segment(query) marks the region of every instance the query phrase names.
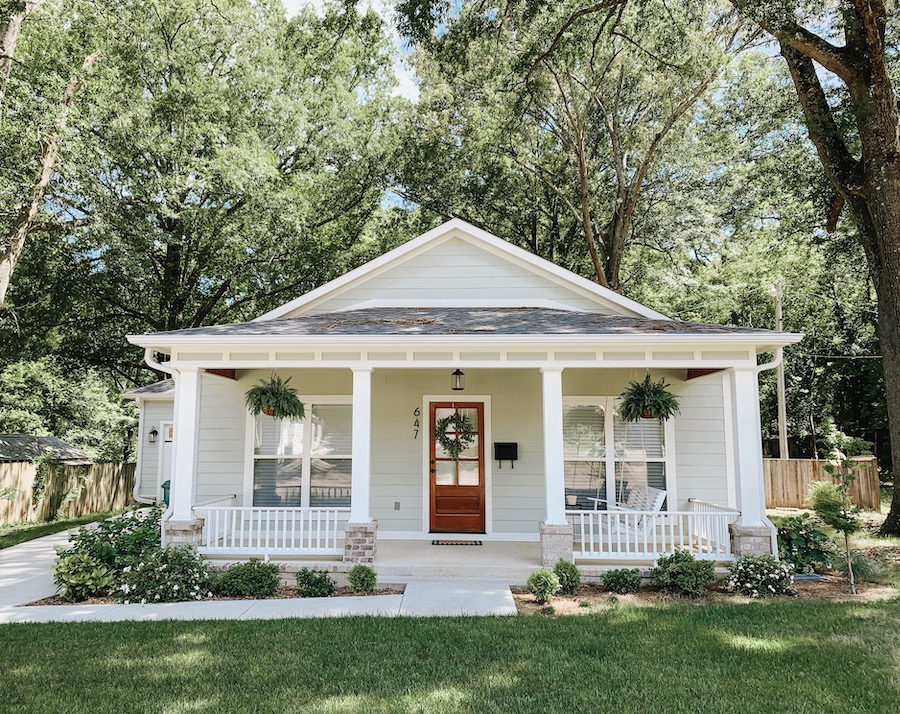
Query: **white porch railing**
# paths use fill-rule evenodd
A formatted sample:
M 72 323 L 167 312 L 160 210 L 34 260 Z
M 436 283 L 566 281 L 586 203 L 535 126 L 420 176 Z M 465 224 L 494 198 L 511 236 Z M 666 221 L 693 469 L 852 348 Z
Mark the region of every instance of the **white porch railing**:
M 204 519 L 199 552 L 206 554 L 291 555 L 334 555 L 343 553 L 343 526 L 349 520 L 350 508 L 279 508 L 212 506 L 197 506 L 194 510 L 197 516 Z
M 716 509 L 694 510 L 694 503 L 690 511 L 627 511 L 623 510 L 567 511 L 567 517 L 573 528 L 573 549 L 575 558 L 603 560 L 654 560 L 659 556 L 681 550 L 690 551 L 697 559 L 720 560 L 733 560 L 728 525 L 739 517 L 740 512 L 709 504 Z

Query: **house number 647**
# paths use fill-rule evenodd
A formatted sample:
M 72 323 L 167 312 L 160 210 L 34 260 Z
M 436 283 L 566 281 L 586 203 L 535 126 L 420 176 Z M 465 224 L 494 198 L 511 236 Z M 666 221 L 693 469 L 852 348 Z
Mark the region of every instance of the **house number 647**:
M 415 408 L 413 413 L 414 417 L 414 421 L 413 425 L 414 431 L 414 439 L 417 439 L 420 429 L 420 419 L 421 411 L 419 407 Z

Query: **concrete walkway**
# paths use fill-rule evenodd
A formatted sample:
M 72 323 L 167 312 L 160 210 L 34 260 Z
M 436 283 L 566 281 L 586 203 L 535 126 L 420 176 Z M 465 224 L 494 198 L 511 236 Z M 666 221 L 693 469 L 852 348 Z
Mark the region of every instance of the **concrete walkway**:
M 507 582 L 495 579 L 455 578 L 390 578 L 393 582 L 405 581 L 405 591 L 402 595 L 320 598 L 219 601 L 154 604 L 46 606 L 21 607 L 26 603 L 53 595 L 55 590 L 50 569 L 55 558 L 54 546 L 68 543 L 68 531 L 31 541 L 0 551 L 0 623 L 41 622 L 196 620 L 222 619 L 233 620 L 358 616 L 399 616 L 516 615 L 515 604 Z

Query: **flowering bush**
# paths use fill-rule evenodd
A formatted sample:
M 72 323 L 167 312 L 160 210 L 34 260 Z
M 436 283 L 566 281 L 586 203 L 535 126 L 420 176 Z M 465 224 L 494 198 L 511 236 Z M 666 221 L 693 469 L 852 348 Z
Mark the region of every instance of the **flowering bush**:
M 60 555 L 82 554 L 87 555 L 102 563 L 114 572 L 139 561 L 145 552 L 160 546 L 160 523 L 162 511 L 158 506 L 145 511 L 131 512 L 90 525 L 79 528 L 77 532 L 69 537 L 71 545 L 66 549 L 60 551 Z
M 729 591 L 736 592 L 753 597 L 766 597 L 771 595 L 789 593 L 793 582 L 793 567 L 788 563 L 780 562 L 770 555 L 755 556 L 746 554 L 734 562 L 730 568 L 726 583 L 726 587 Z
M 778 546 L 781 559 L 791 564 L 796 572 L 813 573 L 817 565 L 829 569 L 837 553 L 835 544 L 824 530 L 822 522 L 817 518 L 808 514 L 784 518 L 778 529 Z
M 115 595 L 120 602 L 125 603 L 174 602 L 192 600 L 202 600 L 212 596 L 209 586 L 209 574 L 205 559 L 187 546 L 178 546 L 159 549 L 147 552 L 134 564 L 123 567 Z

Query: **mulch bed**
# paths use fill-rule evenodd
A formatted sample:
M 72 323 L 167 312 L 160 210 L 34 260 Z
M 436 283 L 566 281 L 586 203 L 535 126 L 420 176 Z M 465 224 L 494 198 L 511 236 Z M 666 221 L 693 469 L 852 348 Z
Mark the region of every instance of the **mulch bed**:
M 105 597 L 90 598 L 79 602 L 71 602 L 56 595 L 29 603 L 25 606 L 62 605 L 66 606 L 81 605 L 96 605 L 119 604 L 115 598 Z M 262 599 L 291 599 L 299 597 L 296 587 L 283 584 L 272 597 Z M 348 586 L 336 587 L 334 593 L 329 597 L 345 597 L 364 596 L 364 593 L 356 593 Z M 391 595 L 402 594 L 404 590 L 391 587 L 385 587 L 375 589 L 374 595 Z M 217 595 L 198 602 L 260 599 L 245 597 L 225 597 Z
M 747 603 L 759 600 L 727 592 L 722 586 L 711 586 L 706 597 L 696 600 L 666 594 L 651 586 L 643 586 L 636 593 L 621 595 L 610 592 L 598 583 L 589 583 L 582 586 L 576 596 L 555 596 L 550 602 L 555 615 L 583 615 L 624 605 L 645 606 L 663 603 L 683 602 L 690 603 L 719 602 Z M 776 595 L 767 600 L 781 600 L 870 601 L 885 600 L 896 596 L 899 592 L 895 588 L 878 584 L 857 584 L 857 595 L 851 595 L 846 579 L 833 576 L 824 576 L 822 581 L 801 581 L 794 584 L 795 595 Z M 533 596 L 520 587 L 512 587 L 512 592 L 519 614 L 543 614 L 547 605 L 539 605 Z

